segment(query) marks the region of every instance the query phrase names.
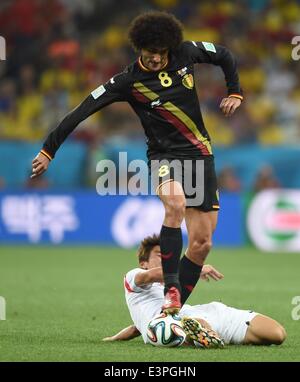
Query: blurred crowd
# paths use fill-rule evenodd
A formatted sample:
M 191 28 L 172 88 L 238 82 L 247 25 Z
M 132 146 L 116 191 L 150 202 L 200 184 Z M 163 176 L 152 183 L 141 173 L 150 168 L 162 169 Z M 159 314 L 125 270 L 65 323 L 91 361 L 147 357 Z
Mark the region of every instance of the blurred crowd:
M 263 164 L 257 172 L 251 191 L 255 193 L 268 189 L 277 189 L 283 187 L 274 172 L 273 168 L 269 165 Z M 219 191 L 223 192 L 238 193 L 243 190 L 241 182 L 235 171 L 233 167 L 226 166 L 218 173 L 218 183 Z
M 129 22 L 139 13 L 153 9 L 165 10 L 174 13 L 185 25 L 185 39 L 213 42 L 227 46 L 238 59 L 240 78 L 245 98 L 244 104 L 231 119 L 224 118 L 219 109 L 219 103 L 226 93 L 224 78 L 220 69 L 210 65 L 198 65 L 196 72 L 196 82 L 205 123 L 215 145 L 231 146 L 236 144 L 255 143 L 263 145 L 300 144 L 300 64 L 291 57 L 293 36 L 300 35 L 300 1 L 268 0 L 213 1 L 149 0 L 0 0 L 0 33 L 7 41 L 7 61 L 0 61 L 0 140 L 23 140 L 31 142 L 41 141 L 57 125 L 64 115 L 85 98 L 89 92 L 120 71 L 137 57 L 128 44 L 126 33 Z M 71 138 L 86 144 L 92 156 L 101 157 L 101 146 L 119 136 L 123 139 L 143 139 L 143 131 L 137 118 L 127 104 L 120 103 L 109 106 L 85 121 L 76 129 Z

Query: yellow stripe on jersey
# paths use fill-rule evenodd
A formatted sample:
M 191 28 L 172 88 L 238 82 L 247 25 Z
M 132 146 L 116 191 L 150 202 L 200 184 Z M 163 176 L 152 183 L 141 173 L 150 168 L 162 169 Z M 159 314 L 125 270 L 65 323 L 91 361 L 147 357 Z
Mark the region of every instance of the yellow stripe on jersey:
M 179 108 L 174 105 L 174 104 L 170 102 L 163 103 L 163 107 L 177 117 L 194 135 L 203 145 L 205 145 L 209 153 L 212 154 L 212 149 L 210 143 L 207 138 L 204 137 L 197 128 L 196 124 L 194 123 L 192 119 Z
M 160 97 L 159 96 L 159 95 L 154 92 L 148 88 L 143 84 L 140 82 L 135 82 L 133 86 L 141 93 L 150 100 L 154 100 Z
M 183 123 L 203 145 L 205 145 L 209 153 L 212 154 L 212 149 L 210 143 L 207 138 L 204 137 L 197 128 L 196 124 L 192 120 L 192 119 L 179 108 L 174 105 L 173 103 L 169 102 L 164 102 L 161 106 L 167 110 Z M 150 100 L 152 101 L 157 99 L 160 96 L 140 82 L 135 82 L 134 86 L 137 90 Z

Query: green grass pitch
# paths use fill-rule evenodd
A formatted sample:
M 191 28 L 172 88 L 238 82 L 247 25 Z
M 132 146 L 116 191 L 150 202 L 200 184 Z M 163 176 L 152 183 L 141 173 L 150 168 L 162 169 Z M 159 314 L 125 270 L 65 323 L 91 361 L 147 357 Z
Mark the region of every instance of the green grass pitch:
M 0 361 L 194 361 L 300 361 L 300 321 L 292 320 L 292 297 L 300 295 L 300 254 L 264 254 L 252 248 L 240 249 L 214 249 L 207 260 L 226 275 L 223 281 L 200 282 L 190 298 L 189 303 L 206 303 L 212 301 L 220 301 L 239 308 L 250 308 L 275 318 L 285 326 L 289 337 L 282 346 L 261 347 L 249 346 L 228 346 L 223 349 L 204 350 L 189 348 L 157 348 L 143 344 L 141 337 L 128 342 L 108 343 L 100 342 L 103 337 L 111 335 L 131 323 L 125 302 L 123 287 L 123 275 L 137 264 L 134 251 L 106 247 L 41 247 L 37 246 L 17 247 L 0 246 L 0 295 L 6 299 L 6 321 L 0 321 Z

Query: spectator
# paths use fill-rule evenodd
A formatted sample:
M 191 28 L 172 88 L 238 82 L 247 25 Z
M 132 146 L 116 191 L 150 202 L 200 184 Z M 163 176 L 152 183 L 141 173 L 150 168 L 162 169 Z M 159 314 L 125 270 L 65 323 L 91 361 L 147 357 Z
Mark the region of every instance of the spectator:
M 267 189 L 269 189 L 280 188 L 281 186 L 273 171 L 272 167 L 268 165 L 263 165 L 258 172 L 255 182 L 254 187 L 254 191 L 257 192 Z
M 220 191 L 233 192 L 238 192 L 241 190 L 241 186 L 240 182 L 235 173 L 234 169 L 231 167 L 224 167 L 220 172 L 218 176 L 218 187 Z

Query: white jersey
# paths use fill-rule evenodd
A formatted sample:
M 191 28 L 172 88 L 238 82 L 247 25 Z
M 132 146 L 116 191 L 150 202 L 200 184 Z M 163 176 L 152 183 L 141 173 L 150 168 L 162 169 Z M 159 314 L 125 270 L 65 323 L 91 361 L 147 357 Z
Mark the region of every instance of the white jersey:
M 192 306 L 184 304 L 179 313 L 180 317 L 187 316 L 194 318 L 201 318 L 206 321 L 219 335 L 223 339 L 225 343 L 241 344 L 244 338 L 249 324 L 249 322 L 258 314 L 252 311 L 235 309 L 219 302 L 210 302 L 212 303 Z M 136 268 L 128 272 L 124 278 L 125 296 L 127 304 L 133 323 L 142 335 L 144 342 L 147 343 L 147 327 L 152 318 L 159 314 L 164 301 L 164 286 L 160 283 L 154 283 L 142 287 L 136 286 L 134 279 L 137 274 L 145 271 L 140 268 Z
M 125 296 L 127 304 L 133 323 L 142 335 L 145 344 L 147 340 L 147 327 L 150 320 L 160 313 L 164 300 L 164 286 L 160 283 L 154 283 L 142 287 L 136 286 L 134 279 L 137 273 L 146 272 L 140 268 L 136 268 L 127 273 L 124 280 Z

